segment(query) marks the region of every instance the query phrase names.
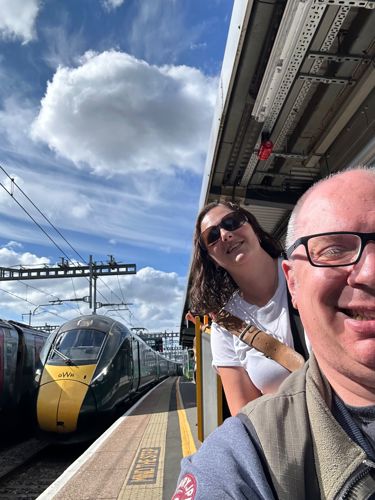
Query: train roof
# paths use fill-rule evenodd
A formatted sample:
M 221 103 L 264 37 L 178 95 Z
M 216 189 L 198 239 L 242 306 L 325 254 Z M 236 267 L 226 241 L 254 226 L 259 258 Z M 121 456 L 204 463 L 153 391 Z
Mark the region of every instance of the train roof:
M 22 328 L 20 329 L 31 331 L 42 336 L 48 335 L 48 332 L 43 331 L 45 330 L 36 329 L 31 326 L 21 322 L 19 322 L 12 320 L 8 320 L 0 318 L 0 326 L 4 326 L 9 328 L 14 327 Z
M 252 212 L 267 231 L 283 241 L 290 213 L 296 201 L 312 183 L 332 172 L 360 164 L 374 166 L 375 158 L 375 82 L 374 51 L 375 1 L 349 0 L 295 0 L 260 2 L 249 0 L 235 0 L 223 62 L 218 94 L 202 186 L 199 208 L 212 201 L 227 200 L 237 202 Z M 186 298 L 181 320 L 181 340 L 183 345 L 191 347 L 195 329 L 186 327 L 185 317 L 188 307 Z M 268 160 L 259 160 L 258 153 L 261 145 L 268 138 L 274 145 Z M 185 297 L 190 288 L 188 282 Z
M 76 328 L 90 328 L 106 332 L 109 332 L 113 326 L 117 324 L 120 325 L 131 334 L 131 333 L 127 327 L 118 321 L 111 318 L 107 316 L 101 315 L 92 314 L 90 315 L 84 315 L 80 316 L 68 321 L 59 327 L 56 331 L 61 332 L 67 331 Z

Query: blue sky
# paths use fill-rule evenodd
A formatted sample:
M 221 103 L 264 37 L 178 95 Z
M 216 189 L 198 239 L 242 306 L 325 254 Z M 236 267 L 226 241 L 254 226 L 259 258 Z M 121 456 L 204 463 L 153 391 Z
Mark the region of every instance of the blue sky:
M 218 86 L 233 0 L 18 0 L 0 0 L 0 164 L 4 171 L 0 169 L 0 267 L 54 265 L 61 261 L 62 253 L 74 262 L 87 263 L 90 253 L 97 262 L 106 262 L 110 254 L 119 262 L 137 264 L 137 275 L 98 279 L 98 300 L 102 302 L 128 302 L 130 310 L 112 311 L 102 307 L 97 313 L 109 314 L 132 327 L 142 326 L 151 330 L 176 330 L 179 325 L 191 252 L 191 243 Z M 88 296 L 88 285 L 85 279 L 59 279 L 40 281 L 0 282 L 0 318 L 28 321 L 27 313 L 32 310 L 32 324 L 58 323 L 89 311 L 81 302 L 70 301 L 57 306 L 50 301 Z M 22 190 L 62 234 L 62 239 L 23 195 Z M 50 236 L 46 236 L 14 200 L 19 202 Z

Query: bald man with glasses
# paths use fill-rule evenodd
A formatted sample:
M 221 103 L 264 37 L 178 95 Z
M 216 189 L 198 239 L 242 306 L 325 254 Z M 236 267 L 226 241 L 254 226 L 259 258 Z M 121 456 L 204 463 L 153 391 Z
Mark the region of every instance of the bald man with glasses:
M 237 416 L 226 420 L 223 425 L 209 436 L 196 454 L 184 459 L 175 498 L 208 499 L 320 499 L 375 499 L 375 169 L 356 168 L 340 172 L 316 183 L 299 200 L 290 218 L 287 237 L 287 259 L 282 264 L 294 306 L 299 313 L 313 352 L 304 367 L 289 376 L 276 394 L 262 397 L 246 405 Z

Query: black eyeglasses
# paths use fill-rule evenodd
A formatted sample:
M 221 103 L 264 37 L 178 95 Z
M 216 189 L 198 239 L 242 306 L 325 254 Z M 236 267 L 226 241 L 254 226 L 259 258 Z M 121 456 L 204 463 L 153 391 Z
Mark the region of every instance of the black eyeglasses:
M 246 216 L 242 212 L 234 211 L 236 212 L 231 212 L 224 216 L 218 224 L 214 226 L 210 226 L 201 233 L 199 240 L 199 244 L 204 250 L 216 243 L 220 237 L 220 229 L 222 228 L 228 231 L 234 231 L 240 228 L 244 224 L 248 221 Z
M 292 254 L 299 245 L 304 245 L 310 264 L 317 267 L 336 267 L 352 265 L 357 263 L 360 259 L 364 248 L 369 241 L 375 242 L 375 233 L 341 232 L 328 232 L 302 237 L 296 240 L 294 244 L 289 247 L 287 251 L 287 257 L 290 258 Z

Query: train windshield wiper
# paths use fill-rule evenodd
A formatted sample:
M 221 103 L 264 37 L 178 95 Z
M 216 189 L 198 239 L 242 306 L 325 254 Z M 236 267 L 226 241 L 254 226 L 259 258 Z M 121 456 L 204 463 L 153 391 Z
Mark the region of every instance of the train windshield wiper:
M 55 353 L 64 360 L 67 365 L 72 365 L 74 364 L 70 358 L 54 347 L 52 347 L 52 352 Z

